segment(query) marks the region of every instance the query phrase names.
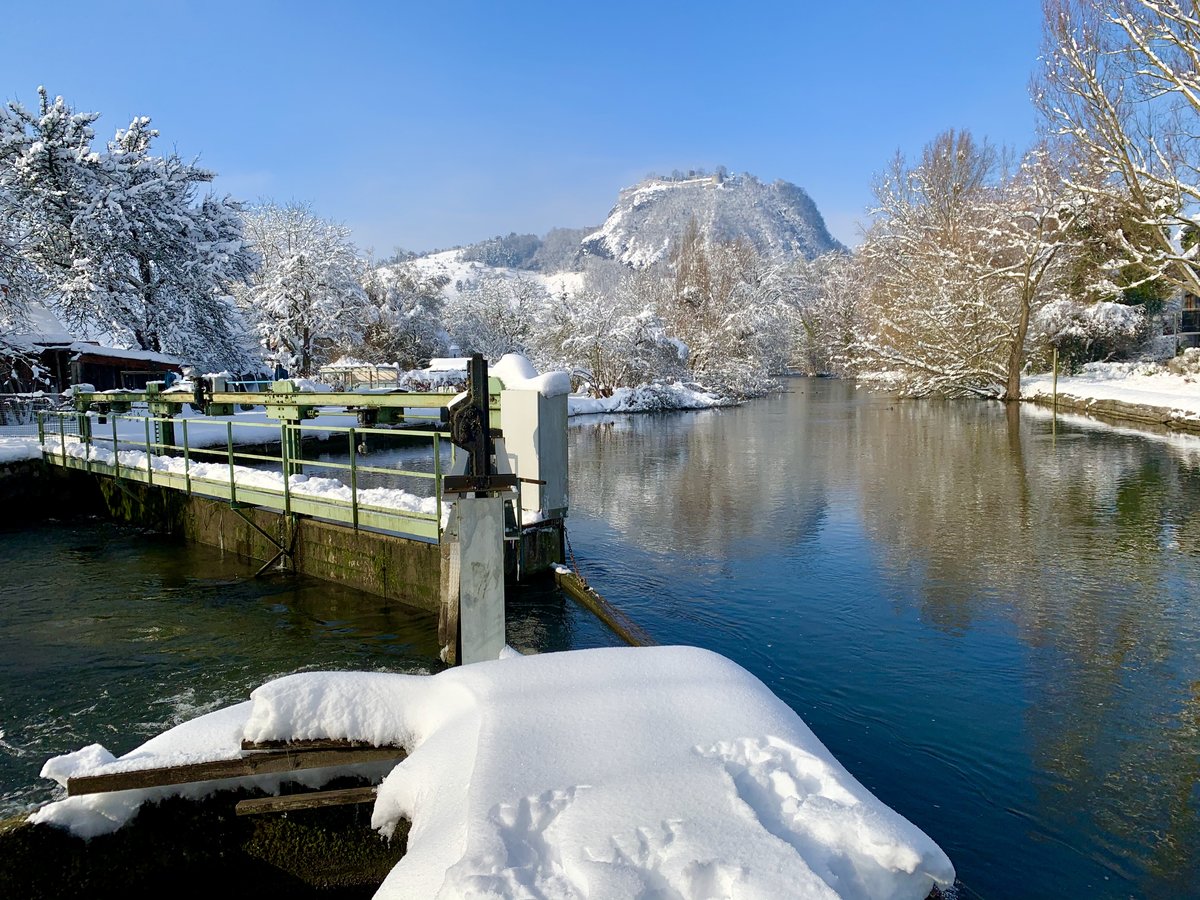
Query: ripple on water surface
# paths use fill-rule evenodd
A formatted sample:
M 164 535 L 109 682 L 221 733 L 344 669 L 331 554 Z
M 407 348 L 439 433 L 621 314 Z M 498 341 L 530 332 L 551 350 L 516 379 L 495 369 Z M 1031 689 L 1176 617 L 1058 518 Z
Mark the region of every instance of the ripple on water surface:
M 0 687 L 0 816 L 13 813 L 56 796 L 56 787 L 37 777 L 45 758 L 96 742 L 119 754 L 173 725 L 245 698 L 252 689 L 270 678 L 300 670 L 355 668 L 416 672 L 436 670 L 436 617 L 373 596 L 317 580 L 283 575 L 254 579 L 255 565 L 206 547 L 185 544 L 109 523 L 92 522 L 0 532 Z

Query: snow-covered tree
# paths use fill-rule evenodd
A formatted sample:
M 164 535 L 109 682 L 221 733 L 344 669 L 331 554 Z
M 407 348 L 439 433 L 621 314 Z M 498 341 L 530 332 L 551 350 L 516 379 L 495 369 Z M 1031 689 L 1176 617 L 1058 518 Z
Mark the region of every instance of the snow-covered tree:
M 369 302 L 369 319 L 363 334 L 363 346 L 366 357 L 373 360 L 398 362 L 404 369 L 414 368 L 446 350 L 445 332 L 441 324 L 444 297 L 441 292 L 448 280 L 445 276 L 428 276 L 412 265 L 401 263 L 374 267 L 368 271 L 363 283 Z
M 447 301 L 445 313 L 445 326 L 451 340 L 465 353 L 480 352 L 493 361 L 508 352 L 529 353 L 533 321 L 539 310 L 550 299 L 541 285 L 532 279 L 488 273 L 467 284 Z
M 81 199 L 89 194 L 97 177 L 98 155 L 91 150 L 97 113 L 75 113 L 60 96 L 51 100 L 44 88 L 39 88 L 39 108 L 32 112 L 14 100 L 0 111 L 0 279 L 4 319 L 11 324 L 21 321 L 30 301 L 44 299 L 71 269 L 75 254 L 72 224 Z
M 1037 97 L 1051 131 L 1064 138 L 1079 159 L 1079 188 L 1094 194 L 1101 206 L 1133 209 L 1135 228 L 1118 229 L 1110 236 L 1120 251 L 1119 262 L 1142 266 L 1193 292 L 1200 293 L 1196 248 L 1184 249 L 1178 241 L 1180 230 L 1200 224 L 1200 21 L 1194 0 L 1046 0 L 1044 72 L 1037 84 Z
M 788 294 L 793 298 L 793 313 L 791 317 L 792 363 L 810 374 L 840 373 L 846 370 L 850 352 L 861 329 L 863 283 L 862 268 L 854 257 L 845 253 L 836 252 L 823 255 L 809 263 L 798 261 L 790 274 L 792 281 Z
M 245 213 L 243 232 L 262 262 L 247 284 L 234 292 L 239 306 L 254 325 L 266 354 L 303 374 L 310 374 L 334 348 L 344 349 L 360 341 L 369 316 L 367 293 L 361 283 L 366 266 L 350 239 L 350 229 L 319 218 L 306 205 L 293 203 L 283 206 L 268 203 Z
M 876 221 L 861 250 L 866 288 L 863 332 L 852 348 L 856 367 L 865 375 L 882 375 L 908 395 L 976 395 L 1018 399 L 1030 317 L 1043 304 L 1058 297 L 1069 254 L 1070 228 L 1083 200 L 1063 193 L 1064 184 L 1044 152 L 1033 152 L 1011 176 L 999 171 L 999 154 L 986 142 L 979 143 L 967 132 L 948 131 L 926 146 L 920 162 L 909 168 L 900 157 L 876 186 Z
M 543 367 L 566 369 L 581 378 L 594 396 L 610 396 L 615 389 L 666 379 L 678 378 L 686 373 L 687 346 L 669 334 L 655 307 L 653 295 L 661 276 L 653 273 L 624 270 L 620 278 L 607 283 L 587 284 L 576 293 L 565 293 L 544 305 L 538 318 L 533 350 L 536 361 Z
M 256 261 L 242 237 L 239 204 L 227 198 L 197 197 L 197 186 L 211 181 L 215 174 L 173 154 L 153 156 L 150 146 L 159 133 L 149 127 L 150 120 L 142 116 L 118 132 L 97 165 L 97 177 L 71 223 L 76 253 L 70 278 L 63 284 L 62 311 L 69 321 L 80 324 L 98 323 L 118 338 L 143 349 L 175 354 L 208 365 L 241 365 L 247 357 L 240 317 L 228 299 L 230 290 L 248 277 Z
M 228 298 L 228 290 L 247 275 L 255 260 L 242 241 L 237 205 L 226 198 L 198 197 L 199 186 L 211 181 L 214 174 L 173 154 L 154 156 L 150 148 L 157 133 L 142 116 L 118 132 L 102 154 L 91 150 L 95 113 L 75 113 L 60 97 L 53 100 L 40 88 L 40 107 L 36 114 L 13 102 L 0 120 L 0 201 L 15 209 L 4 238 L 25 263 L 25 278 L 34 272 L 63 322 L 85 332 L 100 333 L 136 348 L 177 354 L 206 365 L 236 365 L 245 358 L 241 322 Z
M 694 379 L 735 396 L 747 396 L 763 392 L 769 386 L 771 373 L 780 370 L 787 355 L 784 296 L 766 276 L 768 271 L 754 249 L 744 241 L 711 241 L 702 233 L 693 218 L 685 228 L 671 253 L 671 290 L 658 308 L 670 332 L 688 347 L 688 365 Z

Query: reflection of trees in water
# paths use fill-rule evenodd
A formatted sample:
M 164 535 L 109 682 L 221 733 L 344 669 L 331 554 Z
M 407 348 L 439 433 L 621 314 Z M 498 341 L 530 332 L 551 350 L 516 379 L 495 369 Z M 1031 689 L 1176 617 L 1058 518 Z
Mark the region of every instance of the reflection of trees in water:
M 663 553 L 686 550 L 687 554 L 723 558 L 738 554 L 740 547 L 770 545 L 794 546 L 815 536 L 827 505 L 824 483 L 798 470 L 825 463 L 816 459 L 827 451 L 814 434 L 783 413 L 788 409 L 780 397 L 747 407 L 686 414 L 648 414 L 604 417 L 572 425 L 570 431 L 571 505 L 625 533 L 636 533 L 640 548 Z M 769 404 L 778 405 L 778 412 L 762 409 Z M 772 426 L 763 429 L 764 414 Z
M 1118 870 L 1130 870 L 1123 847 L 1134 853 L 1156 884 L 1185 884 L 1200 877 L 1197 847 L 1197 741 L 1200 611 L 1194 592 L 1200 531 L 1195 512 L 1200 498 L 1194 471 L 1174 458 L 1166 446 L 1117 435 L 1063 432 L 1052 443 L 1047 422 L 1029 422 L 997 405 L 925 401 L 863 407 L 844 454 L 861 481 L 864 523 L 883 553 L 882 566 L 895 585 L 916 585 L 923 617 L 945 631 L 960 632 L 979 619 L 1000 616 L 1013 620 L 1030 651 L 1028 719 L 1037 766 L 1050 777 L 1039 786 L 1041 807 L 1068 834 L 1074 831 L 1071 817 L 1091 818 L 1102 832 L 1119 836 L 1110 846 L 1084 849 Z

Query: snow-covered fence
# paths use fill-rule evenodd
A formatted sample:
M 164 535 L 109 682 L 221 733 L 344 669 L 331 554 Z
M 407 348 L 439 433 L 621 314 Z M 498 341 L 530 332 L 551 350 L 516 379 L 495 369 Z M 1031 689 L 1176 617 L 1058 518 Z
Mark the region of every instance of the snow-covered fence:
M 9 435 L 33 435 L 38 433 L 37 413 L 55 408 L 56 398 L 39 392 L 37 393 L 8 393 L 0 394 L 0 434 Z

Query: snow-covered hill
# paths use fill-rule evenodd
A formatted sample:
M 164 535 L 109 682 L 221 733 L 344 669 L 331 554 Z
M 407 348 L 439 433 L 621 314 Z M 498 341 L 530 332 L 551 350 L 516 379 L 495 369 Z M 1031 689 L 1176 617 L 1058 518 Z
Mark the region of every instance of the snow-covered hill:
M 463 258 L 467 252 L 466 248 L 436 252 L 405 263 L 429 278 L 444 277 L 448 280 L 442 291 L 445 296 L 452 297 L 476 283 L 483 277 L 501 277 L 514 280 L 520 278 L 536 283 L 552 296 L 578 291 L 582 287 L 584 275 L 580 272 L 559 272 L 547 273 L 506 267 L 490 266 L 480 262 Z
M 411 259 L 405 263 L 428 277 L 444 276 L 447 282 L 442 292 L 450 297 L 486 278 L 522 279 L 536 283 L 552 295 L 576 293 L 583 285 L 582 271 L 588 258 L 611 260 L 639 269 L 665 259 L 674 243 L 693 219 L 703 235 L 710 241 L 745 239 L 762 255 L 769 258 L 812 258 L 829 251 L 845 249 L 829 233 L 812 199 L 800 187 L 780 180 L 767 185 L 749 174 L 733 176 L 709 175 L 687 178 L 651 178 L 622 190 L 605 223 L 598 229 L 554 229 L 544 237 L 515 233 Z
M 582 240 L 583 253 L 615 260 L 640 269 L 666 257 L 672 243 L 694 217 L 701 233 L 711 240 L 746 239 L 762 256 L 811 258 L 843 247 L 830 235 L 814 202 L 800 187 L 780 180 L 767 185 L 750 175 L 728 176 L 715 175 L 675 180 L 651 178 L 621 191 L 617 202 L 602 227 Z

